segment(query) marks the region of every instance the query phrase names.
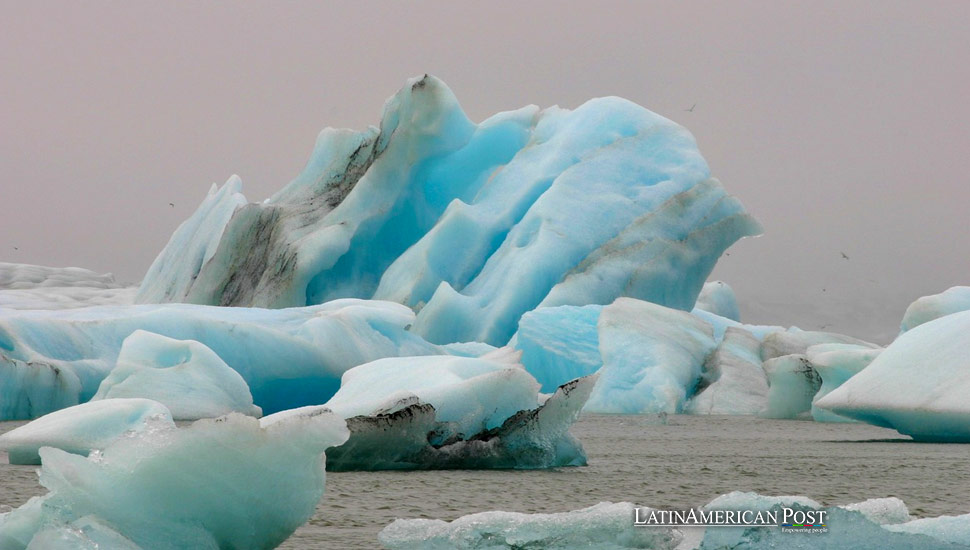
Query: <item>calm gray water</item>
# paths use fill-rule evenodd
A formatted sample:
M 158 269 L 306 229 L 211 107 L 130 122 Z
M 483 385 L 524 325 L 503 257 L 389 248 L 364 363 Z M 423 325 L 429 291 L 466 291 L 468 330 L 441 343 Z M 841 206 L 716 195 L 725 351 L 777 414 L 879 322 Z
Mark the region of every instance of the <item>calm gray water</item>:
M 310 522 L 295 533 L 281 548 L 292 549 L 379 548 L 376 533 L 394 518 L 438 518 L 450 520 L 475 511 L 502 510 L 536 513 L 568 511 L 606 501 L 627 501 L 660 508 L 679 508 L 704 504 L 719 495 L 735 490 L 805 495 L 827 504 L 840 504 L 893 495 L 905 500 L 914 516 L 970 513 L 970 445 L 913 443 L 896 432 L 861 424 L 830 424 L 737 417 L 670 416 L 665 426 L 656 416 L 617 416 L 591 415 L 583 417 L 572 430 L 585 444 L 590 466 L 542 471 L 353 472 L 328 474 L 327 493 Z M 35 467 L 12 466 L 0 463 L 0 507 L 20 505 L 30 497 L 45 492 L 36 482 Z M 23 423 L 0 423 L 1 433 Z

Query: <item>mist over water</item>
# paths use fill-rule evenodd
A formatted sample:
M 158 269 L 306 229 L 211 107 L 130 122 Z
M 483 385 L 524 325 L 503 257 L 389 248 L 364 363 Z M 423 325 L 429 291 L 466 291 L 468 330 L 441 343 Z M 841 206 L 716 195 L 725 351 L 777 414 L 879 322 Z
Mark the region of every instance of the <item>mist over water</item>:
M 494 510 L 540 513 L 569 511 L 605 501 L 630 501 L 640 505 L 669 509 L 704 505 L 716 496 L 736 490 L 753 491 L 769 495 L 806 495 L 827 505 L 856 502 L 871 498 L 894 496 L 902 499 L 916 517 L 970 513 L 970 465 L 966 462 L 970 445 L 915 443 L 893 431 L 863 424 L 833 424 L 738 417 L 669 416 L 665 425 L 657 416 L 584 415 L 571 431 L 582 440 L 590 460 L 587 467 L 529 471 L 436 471 L 327 473 L 327 491 L 313 518 L 280 547 L 284 549 L 379 548 L 377 533 L 395 518 L 433 518 L 449 520 L 471 513 Z M 37 483 L 36 466 L 11 466 L 0 456 L 0 508 L 17 507 L 32 496 L 47 492 Z M 0 433 L 18 426 L 23 422 L 0 422 Z

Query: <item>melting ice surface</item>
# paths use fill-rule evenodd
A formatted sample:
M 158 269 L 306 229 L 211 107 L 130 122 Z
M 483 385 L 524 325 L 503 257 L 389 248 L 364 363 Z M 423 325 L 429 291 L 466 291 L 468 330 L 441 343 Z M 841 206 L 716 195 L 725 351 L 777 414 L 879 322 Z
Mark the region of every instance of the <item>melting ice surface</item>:
M 53 447 L 69 452 L 86 456 L 90 451 L 102 449 L 115 440 L 128 433 L 144 430 L 150 421 L 154 427 L 164 425 L 174 426 L 171 414 L 164 405 L 148 399 L 132 398 L 128 399 L 111 399 L 86 403 L 63 409 L 46 415 L 0 436 L 0 450 L 8 451 L 10 464 L 40 464 L 39 448 L 44 447 Z
M 40 474 L 41 482 L 50 492 L 11 512 L 0 515 L 0 548 L 12 550 L 28 548 L 110 548 L 166 550 L 232 548 L 253 550 L 276 547 L 309 518 L 324 492 L 324 449 L 344 442 L 349 434 L 343 420 L 326 411 L 296 414 L 262 426 L 259 420 L 236 414 L 212 420 L 201 420 L 185 428 L 175 428 L 170 422 L 121 438 L 87 458 L 49 447 L 39 450 L 43 464 Z M 107 540 L 108 546 L 94 546 Z
M 584 465 L 586 459 L 581 444 L 568 433 L 595 383 L 596 375 L 573 380 L 543 400 L 536 381 L 518 362 L 519 354 L 506 348 L 478 358 L 439 356 L 382 359 L 347 371 L 336 395 L 324 405 L 276 413 L 276 418 L 311 410 L 331 410 L 347 420 L 351 435 L 347 443 L 331 450 L 327 466 L 332 470 L 424 469 L 433 468 L 538 468 Z
M 781 506 L 802 510 L 826 509 L 826 533 L 785 533 L 779 527 L 709 528 L 633 527 L 634 504 L 604 502 L 588 508 L 559 514 L 526 514 L 506 512 L 484 512 L 461 517 L 451 522 L 423 519 L 398 519 L 382 530 L 378 538 L 388 550 L 527 548 L 564 549 L 586 548 L 621 549 L 646 548 L 662 550 L 710 550 L 732 548 L 755 550 L 784 548 L 799 550 L 841 549 L 880 550 L 884 549 L 939 550 L 970 548 L 970 514 L 913 520 L 901 499 L 881 498 L 840 506 L 824 507 L 812 499 L 802 496 L 767 496 L 754 493 L 733 492 L 716 498 L 703 507 L 708 510 L 776 511 L 781 518 Z
M 970 442 L 970 364 L 970 310 L 944 316 L 919 325 L 901 335 L 860 372 L 817 402 L 816 406 L 844 416 L 895 429 L 916 439 L 926 440 Z
M 133 397 L 152 399 L 165 405 L 175 420 L 193 420 L 218 417 L 234 411 L 258 417 L 263 413 L 255 404 L 245 380 L 213 351 L 200 342 L 188 340 L 177 340 L 149 332 L 138 330 L 124 340 L 117 361 L 117 365 L 101 383 L 91 402 L 105 399 Z
M 427 76 L 412 80 L 385 105 L 380 127 L 359 132 L 324 129 L 303 173 L 264 203 L 247 203 L 237 177 L 211 192 L 194 215 L 179 227 L 142 282 L 137 299 L 140 303 L 189 302 L 200 304 L 272 307 L 305 306 L 348 297 L 392 300 L 419 310 L 412 331 L 437 344 L 477 341 L 501 347 L 515 333 L 520 316 L 536 307 L 611 303 L 619 296 L 631 296 L 689 310 L 721 252 L 741 237 L 760 233 L 760 227 L 710 174 L 692 136 L 683 127 L 619 97 L 594 99 L 574 110 L 526 108 L 498 114 L 477 125 L 466 118 L 452 92 L 441 81 Z
M 229 308 L 180 304 L 121 306 L 106 306 L 58 311 L 26 311 L 0 310 L 0 419 L 31 418 L 90 399 L 116 365 L 124 342 L 134 331 L 143 330 L 177 340 L 191 340 L 204 344 L 246 381 L 255 403 L 265 413 L 327 401 L 337 390 L 341 374 L 347 369 L 382 357 L 441 354 L 448 350 L 431 344 L 405 329 L 414 321 L 414 313 L 407 307 L 387 302 L 354 300 L 338 300 L 319 306 L 273 310 L 253 308 Z M 159 349 L 156 367 L 166 366 L 166 353 L 178 354 L 184 343 L 156 340 L 153 346 Z M 169 342 L 169 352 L 161 342 Z

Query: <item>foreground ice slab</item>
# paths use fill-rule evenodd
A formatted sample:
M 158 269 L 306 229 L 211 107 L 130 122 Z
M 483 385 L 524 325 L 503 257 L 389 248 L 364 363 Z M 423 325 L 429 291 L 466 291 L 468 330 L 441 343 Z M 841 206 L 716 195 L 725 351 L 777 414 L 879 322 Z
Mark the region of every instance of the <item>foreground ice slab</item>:
M 412 80 L 385 104 L 380 127 L 359 131 L 324 129 L 302 174 L 263 203 L 246 203 L 237 177 L 208 195 L 195 214 L 176 231 L 145 277 L 137 298 L 140 303 L 171 302 L 279 308 L 315 304 L 346 297 L 386 299 L 420 309 L 413 331 L 436 343 L 477 341 L 504 346 L 515 331 L 520 315 L 539 306 L 607 304 L 620 296 L 631 296 L 689 310 L 720 253 L 738 239 L 762 229 L 710 174 L 692 136 L 683 127 L 630 102 L 616 97 L 591 100 L 574 110 L 528 107 L 495 115 L 477 125 L 468 119 L 447 85 L 428 75 Z
M 825 524 L 827 533 L 784 532 L 777 528 L 709 528 L 705 530 L 701 545 L 694 547 L 703 550 L 734 548 L 753 550 L 785 549 L 790 550 L 850 549 L 857 550 L 908 549 L 915 550 L 967 550 L 970 546 L 970 515 L 912 520 L 904 503 L 896 498 L 873 499 L 849 505 L 824 507 L 811 499 L 797 496 L 773 497 L 749 493 L 735 492 L 718 498 L 704 507 L 709 509 L 740 510 L 780 510 L 781 506 L 804 510 L 825 509 L 827 513 Z
M 38 452 L 41 447 L 53 447 L 85 456 L 93 450 L 102 449 L 124 434 L 144 430 L 149 424 L 174 426 L 171 415 L 165 405 L 146 399 L 110 399 L 73 406 L 48 414 L 25 425 L 0 435 L 0 450 L 8 451 L 10 464 L 40 464 L 40 457 Z
M 970 287 L 964 286 L 954 286 L 939 294 L 921 297 L 908 306 L 901 323 L 901 333 L 905 332 L 922 324 L 953 313 L 970 310 Z
M 42 497 L 36 497 L 20 508 L 0 516 L 0 547 L 11 550 L 40 547 L 31 539 L 69 536 L 62 529 L 78 529 L 80 524 L 95 524 L 94 533 L 81 532 L 86 538 L 122 536 L 132 545 L 112 547 L 163 550 L 235 548 L 241 550 L 275 548 L 310 517 L 324 492 L 324 450 L 345 441 L 348 434 L 343 420 L 323 410 L 295 415 L 264 427 L 254 418 L 236 414 L 213 420 L 201 420 L 185 428 L 168 427 L 121 438 L 96 455 L 86 458 L 50 448 L 42 449 L 41 483 L 51 492 Z
M 562 387 L 540 405 L 537 382 L 517 363 L 518 353 L 500 350 L 480 359 L 435 356 L 385 359 L 352 369 L 345 374 L 340 391 L 325 406 L 346 419 L 352 435 L 347 443 L 330 451 L 328 467 L 333 470 L 421 469 L 437 468 L 543 468 L 585 464 L 585 455 L 579 442 L 568 433 L 595 384 L 595 376 L 578 379 Z M 284 411 L 275 415 L 281 417 L 291 413 Z
M 0 310 L 0 419 L 30 418 L 90 399 L 116 363 L 123 341 L 138 329 L 181 340 L 194 340 L 207 346 L 247 382 L 255 403 L 265 413 L 327 401 L 337 390 L 342 373 L 350 368 L 382 357 L 438 354 L 446 352 L 404 329 L 414 321 L 414 313 L 404 306 L 386 302 L 354 300 L 340 300 L 317 306 L 276 310 L 249 308 L 225 308 L 180 304 L 100 307 L 63 311 L 26 311 Z
M 477 550 L 511 548 L 539 548 L 551 550 L 571 550 L 581 548 L 594 548 L 604 550 L 643 549 L 674 550 L 683 538 L 680 532 L 671 528 L 637 528 L 633 526 L 634 505 L 626 502 L 620 503 L 602 502 L 591 507 L 569 512 L 550 514 L 529 514 L 496 511 L 467 515 L 451 522 L 423 519 L 398 519 L 380 531 L 379 540 L 388 550 Z
M 838 388 L 816 402 L 816 406 L 838 414 L 896 430 L 919 440 L 950 441 L 970 441 L 970 358 L 970 310 L 945 316 L 918 326 L 901 335 L 864 369 Z
M 116 366 L 102 382 L 92 401 L 107 399 L 140 397 L 160 402 L 166 406 L 175 420 L 196 420 L 202 418 L 213 418 L 233 412 L 259 417 L 263 412 L 255 405 L 245 380 L 205 345 L 191 340 L 178 340 L 139 330 L 124 340 Z

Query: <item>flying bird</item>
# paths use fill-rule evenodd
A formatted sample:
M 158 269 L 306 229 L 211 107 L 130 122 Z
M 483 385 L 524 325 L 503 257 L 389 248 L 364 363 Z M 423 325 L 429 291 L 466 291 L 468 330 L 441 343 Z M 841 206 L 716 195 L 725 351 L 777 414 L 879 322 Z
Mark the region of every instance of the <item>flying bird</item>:
M 847 260 L 850 258 L 843 252 L 841 252 L 841 254 L 842 258 Z
M 174 208 L 174 203 L 171 203 L 170 201 L 169 205 Z
M 695 107 L 696 107 L 696 103 L 695 103 L 688 109 L 683 110 L 686 112 L 693 112 Z
M 19 250 L 19 248 L 15 246 L 12 248 L 15 250 Z

